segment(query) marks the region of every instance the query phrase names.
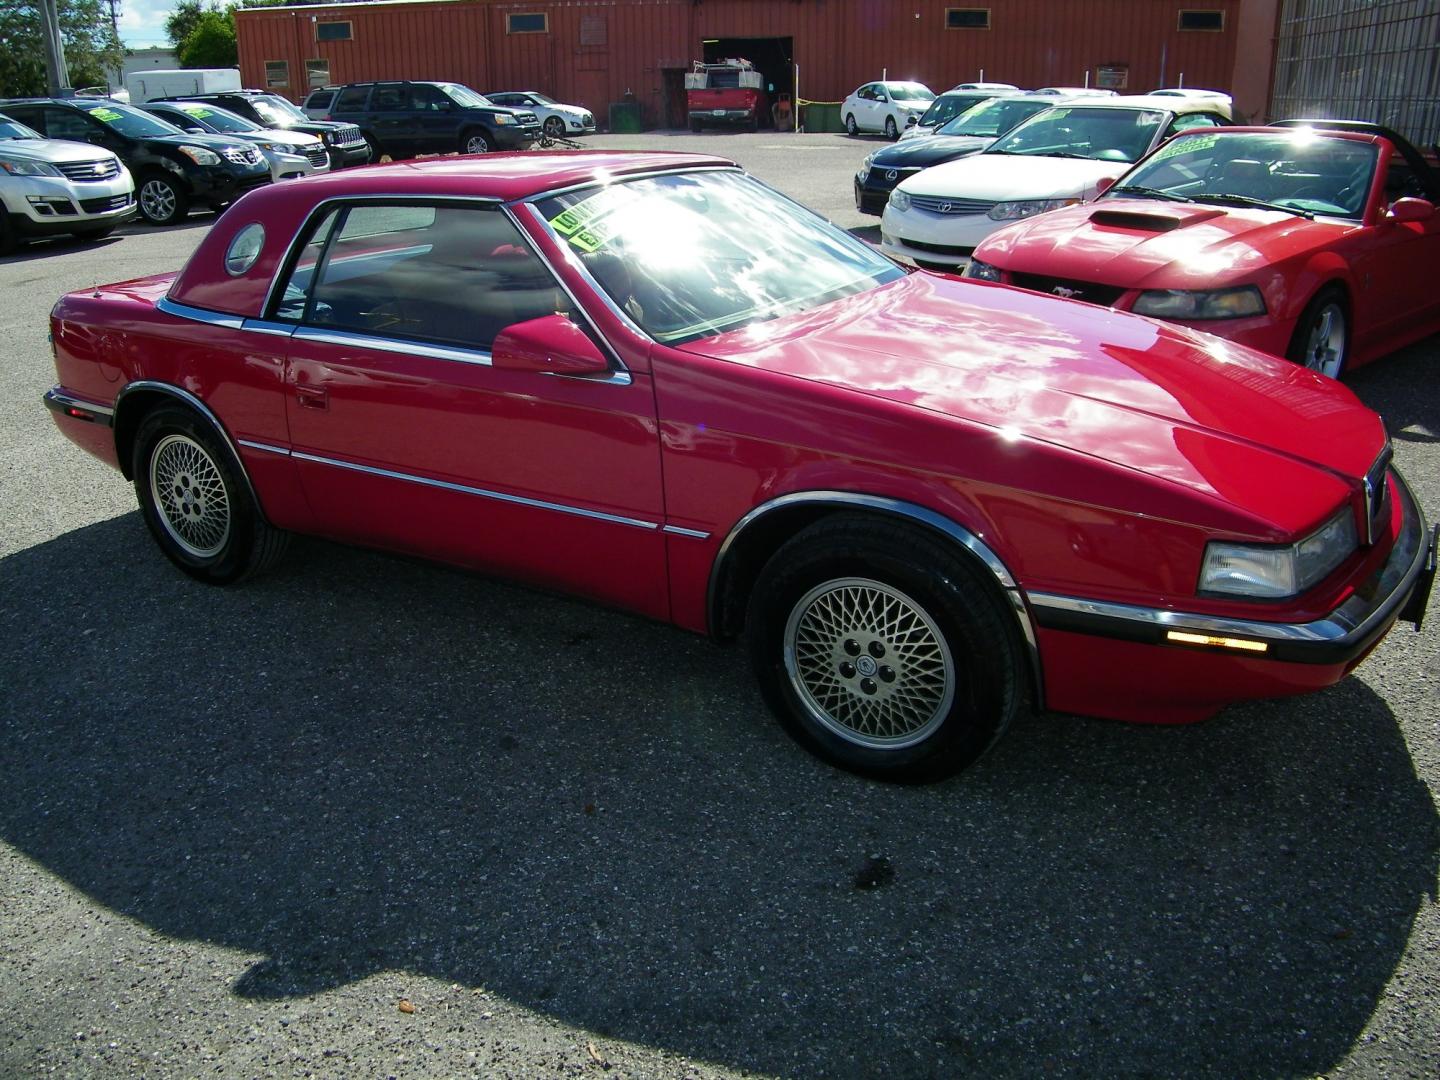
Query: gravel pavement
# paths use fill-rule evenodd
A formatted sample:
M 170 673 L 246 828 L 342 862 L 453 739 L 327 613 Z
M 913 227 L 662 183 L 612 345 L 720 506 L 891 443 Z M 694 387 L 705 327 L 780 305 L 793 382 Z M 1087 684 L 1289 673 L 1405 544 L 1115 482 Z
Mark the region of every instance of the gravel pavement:
M 0 1076 L 981 1077 L 1426 1077 L 1440 1076 L 1439 616 L 1420 634 L 1398 629 L 1352 678 L 1317 696 L 1233 707 L 1203 725 L 1169 729 L 1050 715 L 1021 720 L 993 754 L 959 779 L 921 789 L 879 785 L 827 768 L 790 743 L 762 707 L 741 652 L 627 616 L 420 563 L 316 541 L 299 541 L 277 571 L 238 590 L 207 589 L 178 574 L 152 546 L 124 481 L 59 436 L 39 400 L 53 380 L 45 315 L 62 291 L 179 266 L 213 219 L 199 214 L 181 229 L 130 227 L 105 244 L 47 244 L 0 262 L 0 953 Z M 849 176 L 874 142 L 831 135 L 596 136 L 588 145 L 715 151 L 848 226 L 874 225 L 853 211 Z M 1440 339 L 1433 338 L 1352 376 L 1352 388 L 1390 421 L 1398 461 L 1433 517 L 1440 512 Z

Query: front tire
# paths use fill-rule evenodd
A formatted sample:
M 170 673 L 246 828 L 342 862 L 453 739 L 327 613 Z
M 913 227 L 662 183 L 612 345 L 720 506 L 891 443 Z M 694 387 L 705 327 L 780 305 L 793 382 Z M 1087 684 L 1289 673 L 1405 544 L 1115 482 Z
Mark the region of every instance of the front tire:
M 1332 379 L 1339 379 L 1343 373 L 1348 356 L 1350 337 L 1348 318 L 1348 307 L 1343 291 L 1333 286 L 1321 290 L 1309 303 L 1297 324 L 1287 356 L 1291 361 Z
M 363 138 L 369 150 L 369 158 L 368 163 L 379 164 L 383 158 L 385 151 L 381 144 L 371 134 L 364 134 Z
M 995 586 L 943 541 L 925 531 L 861 516 L 840 515 L 820 521 L 785 543 L 763 569 L 751 594 L 746 635 L 763 694 L 789 733 L 818 756 L 850 771 L 890 781 L 929 782 L 951 775 L 977 759 L 1000 737 L 1019 708 L 1023 675 L 1013 620 Z
M 851 137 L 856 137 L 859 133 L 859 129 L 853 114 L 847 114 L 845 120 L 845 124 L 847 135 Z
M 174 181 L 160 173 L 153 173 L 144 177 L 136 194 L 141 216 L 150 224 L 160 226 L 175 224 L 187 216 L 189 208 L 189 197 Z
M 209 584 L 229 584 L 272 566 L 288 545 L 289 534 L 270 526 L 261 516 L 230 452 L 212 430 L 187 409 L 166 406 L 152 411 L 141 423 L 135 439 L 132 463 L 135 489 L 145 523 L 164 554 L 185 573 Z
M 471 129 L 463 134 L 460 141 L 460 154 L 484 154 L 490 152 L 490 143 L 485 133 Z
M 565 136 L 565 126 L 563 120 L 557 116 L 551 116 L 546 118 L 543 124 L 543 131 L 546 136 L 551 139 L 559 139 Z
M 886 117 L 884 132 L 886 138 L 892 142 L 898 140 L 899 136 L 898 125 L 893 117 Z
M 702 124 L 700 120 L 692 117 L 689 122 L 690 130 L 694 133 L 700 133 L 702 130 Z

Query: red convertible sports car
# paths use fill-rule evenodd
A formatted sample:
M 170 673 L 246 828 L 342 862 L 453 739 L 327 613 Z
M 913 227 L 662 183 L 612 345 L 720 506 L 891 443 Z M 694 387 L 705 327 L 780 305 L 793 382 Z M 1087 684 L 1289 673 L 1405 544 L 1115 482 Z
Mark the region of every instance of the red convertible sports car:
M 1440 295 L 1430 275 L 1440 263 L 1440 176 L 1404 138 L 1383 127 L 1354 121 L 1288 121 L 1266 128 L 1209 129 L 1182 134 L 1166 142 L 1093 203 L 1044 214 L 999 231 L 978 246 L 966 274 L 1179 322 L 1311 367 L 1332 378 L 1440 329 Z
M 293 531 L 424 556 L 574 593 L 723 639 L 745 636 L 765 695 L 796 738 L 831 761 L 876 776 L 917 781 L 951 773 L 986 750 L 1023 705 L 1151 722 L 1194 721 L 1237 699 L 1301 693 L 1342 679 L 1398 619 L 1420 620 L 1433 573 L 1433 533 L 1395 469 L 1383 423 L 1343 386 L 1303 369 L 1181 329 L 1083 304 L 903 269 L 723 160 L 689 155 L 528 153 L 377 166 L 265 188 L 241 199 L 213 226 L 182 272 L 89 289 L 61 298 L 51 317 L 58 383 L 46 400 L 64 434 L 132 479 L 144 519 L 164 554 L 198 580 L 227 585 L 272 563 Z

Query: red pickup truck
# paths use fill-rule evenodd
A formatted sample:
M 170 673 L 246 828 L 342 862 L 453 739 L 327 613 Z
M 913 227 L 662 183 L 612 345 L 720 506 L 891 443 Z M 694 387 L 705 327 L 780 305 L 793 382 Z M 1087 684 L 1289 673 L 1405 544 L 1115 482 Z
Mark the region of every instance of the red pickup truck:
M 699 61 L 694 62 L 692 73 L 686 74 L 687 107 L 691 131 L 700 132 L 705 125 L 742 127 L 752 132 L 758 130 L 761 118 L 769 113 L 763 77 L 748 60 L 732 58 L 709 64 Z

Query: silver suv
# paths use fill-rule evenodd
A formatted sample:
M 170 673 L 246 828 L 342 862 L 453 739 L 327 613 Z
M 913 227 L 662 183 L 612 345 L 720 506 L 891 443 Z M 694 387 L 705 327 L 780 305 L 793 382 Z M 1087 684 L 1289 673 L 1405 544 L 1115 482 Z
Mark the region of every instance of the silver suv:
M 0 113 L 0 254 L 10 253 L 22 240 L 65 233 L 86 239 L 100 239 L 137 213 L 133 181 L 128 171 L 113 152 L 83 143 L 47 139 L 32 129 Z

